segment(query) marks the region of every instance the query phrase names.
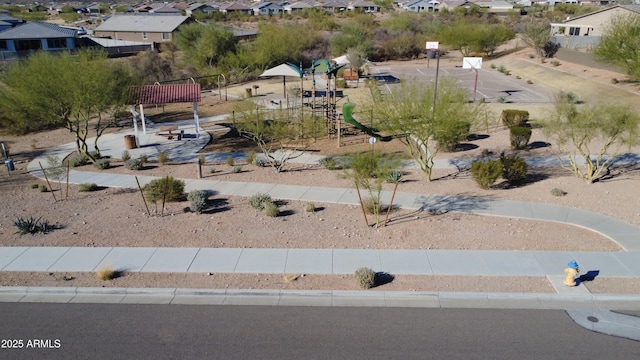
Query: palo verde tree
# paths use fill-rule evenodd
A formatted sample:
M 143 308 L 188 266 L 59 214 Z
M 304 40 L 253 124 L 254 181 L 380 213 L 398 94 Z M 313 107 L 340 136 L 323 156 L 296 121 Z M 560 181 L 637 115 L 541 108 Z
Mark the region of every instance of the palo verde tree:
M 601 103 L 579 109 L 576 104 L 567 100 L 566 96 L 560 96 L 556 103 L 556 109 L 551 119 L 544 123 L 544 133 L 557 144 L 562 167 L 568 170 L 573 174 L 588 183 L 592 183 L 597 180 L 622 151 L 640 143 L 639 132 L 640 116 L 628 106 L 614 103 Z M 591 149 L 598 149 L 594 154 Z
M 401 87 L 383 97 L 374 91 L 374 104 L 371 109 L 375 127 L 387 133 L 394 134 L 406 147 L 408 153 L 417 163 L 426 176 L 427 180 L 430 181 L 435 158 L 439 151 L 449 149 L 452 143 L 461 140 L 468 135 L 470 126 L 477 123 L 482 111 L 481 104 L 469 104 L 469 96 L 466 90 L 452 81 L 442 80 L 437 90 L 437 96 L 434 97 L 435 85 L 425 86 L 417 82 L 403 83 Z
M 43 51 L 32 55 L 28 59 L 9 66 L 0 78 L 0 107 L 16 118 L 16 128 L 8 128 L 20 132 L 35 130 L 45 127 L 65 127 L 75 135 L 79 151 L 87 155 L 92 163 L 99 157 L 98 139 L 110 124 L 104 117 L 113 110 L 125 104 L 131 79 L 130 75 L 122 65 L 108 61 L 105 52 L 82 51 L 75 55 L 67 53 L 53 54 Z M 91 152 L 87 143 L 90 134 L 95 135 L 93 146 L 96 152 Z
M 302 116 L 302 110 L 294 117 L 288 109 L 270 110 L 261 108 L 248 100 L 237 105 L 233 118 L 234 127 L 242 134 L 247 136 L 254 141 L 261 151 L 266 162 L 278 172 L 282 171 L 287 161 L 298 157 L 326 130 L 323 119 L 306 113 Z
M 537 22 L 531 22 L 533 23 L 528 23 L 523 26 L 521 36 L 526 45 L 535 50 L 539 57 L 549 57 L 545 49 L 550 40 L 550 25 Z
M 640 15 L 633 14 L 625 16 L 615 16 L 605 28 L 603 35 L 593 53 L 596 57 L 626 70 L 628 74 L 636 80 L 640 80 Z
M 185 61 L 191 65 L 198 69 L 209 71 L 215 68 L 221 58 L 225 56 L 229 53 L 235 53 L 236 49 L 236 42 L 232 31 L 212 22 L 204 26 L 199 23 L 196 22 L 185 25 L 176 35 L 175 43 L 177 48 L 184 52 Z

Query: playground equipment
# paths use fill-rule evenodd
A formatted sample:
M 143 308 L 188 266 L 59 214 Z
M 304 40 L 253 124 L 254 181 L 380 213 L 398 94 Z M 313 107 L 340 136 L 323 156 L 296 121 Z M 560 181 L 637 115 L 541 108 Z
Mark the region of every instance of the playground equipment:
M 383 136 L 378 133 L 377 130 L 367 126 L 357 121 L 353 116 L 353 110 L 357 104 L 350 102 L 345 102 L 342 107 L 342 117 L 344 120 L 344 122 L 350 125 L 354 128 L 358 130 L 361 134 L 363 133 L 380 141 L 389 141 L 393 138 L 390 136 Z M 344 145 L 344 137 L 350 135 L 357 135 L 359 134 L 354 134 L 350 131 L 349 127 L 343 127 L 341 123 L 338 130 L 339 143 L 339 147 Z M 368 141 L 368 136 L 367 138 L 363 138 L 356 142 L 361 142 Z

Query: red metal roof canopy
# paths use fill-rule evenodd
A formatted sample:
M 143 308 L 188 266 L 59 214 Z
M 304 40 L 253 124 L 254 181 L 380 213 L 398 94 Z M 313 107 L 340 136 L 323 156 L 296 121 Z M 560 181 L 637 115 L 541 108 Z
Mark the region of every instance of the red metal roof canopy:
M 180 103 L 189 103 L 200 102 L 201 98 L 200 88 L 200 84 L 156 84 L 154 85 L 147 85 L 139 87 L 133 87 L 131 90 L 131 100 L 137 105 Z

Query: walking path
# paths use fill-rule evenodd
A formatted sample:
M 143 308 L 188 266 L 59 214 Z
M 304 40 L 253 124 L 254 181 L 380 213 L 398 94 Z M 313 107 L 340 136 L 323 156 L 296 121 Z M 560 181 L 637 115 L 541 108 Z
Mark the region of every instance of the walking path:
M 576 260 L 590 275 L 607 277 L 640 278 L 640 228 L 623 221 L 589 211 L 555 205 L 459 196 L 447 196 L 397 192 L 393 203 L 403 208 L 452 211 L 486 215 L 515 217 L 566 223 L 596 231 L 619 244 L 625 252 L 420 250 L 309 249 L 166 248 L 0 247 L 0 271 L 63 271 L 93 272 L 107 262 L 117 269 L 133 272 L 224 273 L 262 273 L 349 274 L 363 266 L 392 274 L 500 276 L 546 276 L 557 294 L 510 294 L 423 292 L 332 291 L 234 290 L 49 288 L 0 287 L 0 301 L 126 302 L 195 303 L 237 303 L 295 305 L 409 306 L 588 309 L 587 313 L 575 312 L 578 318 L 592 316 L 597 309 L 601 318 L 616 317 L 598 309 L 640 309 L 640 295 L 593 295 L 585 286 L 567 287 L 562 284 L 563 270 L 569 261 Z M 261 191 L 279 199 L 358 204 L 356 190 L 292 185 L 185 179 L 185 191 L 208 190 L 221 195 L 250 196 Z M 129 150 L 134 158 L 144 153 L 151 159 L 160 151 L 166 151 L 173 160 L 196 161 L 195 153 L 209 141 L 208 134 L 202 131 L 199 138 L 189 135 L 194 126 L 181 126 L 187 135 L 183 141 L 170 141 L 153 135 L 153 128 L 147 129 L 149 134 L 139 134 L 141 148 Z M 72 170 L 69 176 L 70 183 L 92 183 L 108 187 L 137 187 L 134 176 L 101 172 L 84 172 Z M 123 132 L 104 136 L 101 142 L 101 153 L 120 158 L 124 144 Z M 46 155 L 65 156 L 74 150 L 74 143 L 56 148 L 30 163 L 28 169 L 34 176 L 43 177 L 38 162 L 46 165 Z M 640 339 L 640 320 L 630 326 L 624 326 L 623 336 Z M 239 158 L 242 154 L 208 154 L 207 161 L 222 161 L 229 155 Z M 435 163 L 437 167 L 464 167 L 465 164 L 443 161 Z M 295 161 L 318 162 L 320 157 L 305 154 Z M 532 159 L 535 163 L 548 165 L 550 159 Z M 139 176 L 142 185 L 156 177 Z M 601 325 L 586 321 L 594 328 Z

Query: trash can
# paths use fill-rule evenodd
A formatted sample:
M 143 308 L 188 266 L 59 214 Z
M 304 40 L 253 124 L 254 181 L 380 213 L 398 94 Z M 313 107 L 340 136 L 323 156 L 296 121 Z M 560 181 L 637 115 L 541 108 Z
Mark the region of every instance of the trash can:
M 133 149 L 137 148 L 136 140 L 135 135 L 125 135 L 124 137 L 125 149 Z
M 246 96 L 246 97 L 250 98 L 248 97 L 252 97 L 252 88 L 245 88 Z
M 430 50 L 432 49 L 428 50 L 427 51 L 426 57 L 429 59 L 435 59 L 437 54 L 437 50 Z
M 7 159 L 6 161 L 5 159 L 5 164 L 9 172 L 10 171 L 14 171 L 15 169 L 14 164 L 12 159 Z

